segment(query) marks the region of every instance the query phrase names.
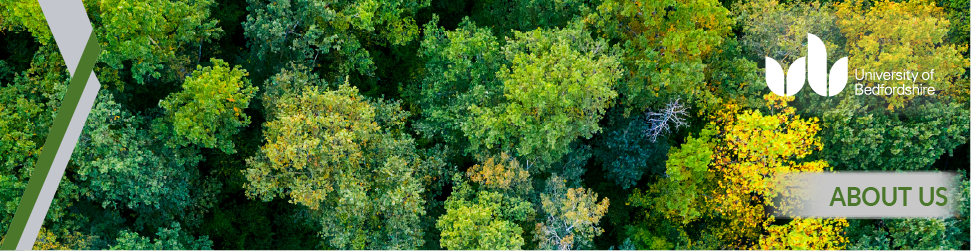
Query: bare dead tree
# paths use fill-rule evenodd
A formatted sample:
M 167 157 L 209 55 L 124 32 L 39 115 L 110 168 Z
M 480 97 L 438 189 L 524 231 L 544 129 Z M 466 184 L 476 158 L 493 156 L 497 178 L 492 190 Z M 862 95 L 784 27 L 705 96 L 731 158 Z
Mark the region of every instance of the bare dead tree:
M 646 118 L 648 123 L 648 127 L 645 133 L 648 138 L 652 142 L 656 142 L 657 137 L 665 133 L 669 133 L 671 130 L 671 123 L 676 128 L 688 125 L 684 120 L 687 116 L 687 108 L 682 104 L 681 104 L 679 99 L 675 99 L 667 103 L 665 108 L 659 111 L 646 112 Z

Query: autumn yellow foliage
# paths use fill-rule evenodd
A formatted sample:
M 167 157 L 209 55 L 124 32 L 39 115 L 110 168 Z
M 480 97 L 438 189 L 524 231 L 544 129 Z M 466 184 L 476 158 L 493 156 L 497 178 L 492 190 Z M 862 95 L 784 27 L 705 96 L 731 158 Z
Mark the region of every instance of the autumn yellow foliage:
M 811 218 L 807 219 L 797 218 L 787 224 L 781 226 L 777 225 L 766 228 L 769 234 L 762 236 L 759 240 L 759 249 L 778 249 L 801 250 L 843 249 L 847 242 L 846 237 L 842 236 L 841 230 L 849 225 L 845 219 L 819 219 Z

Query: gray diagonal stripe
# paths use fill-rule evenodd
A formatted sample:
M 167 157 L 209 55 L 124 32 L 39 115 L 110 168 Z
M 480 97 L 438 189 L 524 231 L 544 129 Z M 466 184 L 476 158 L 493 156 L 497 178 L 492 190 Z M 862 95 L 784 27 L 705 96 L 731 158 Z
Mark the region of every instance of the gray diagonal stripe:
M 100 85 L 93 71 L 89 77 L 84 89 L 79 103 L 69 125 L 62 142 L 58 150 L 53 163 L 29 218 L 23 234 L 17 246 L 17 250 L 28 250 L 32 248 L 46 217 L 48 211 L 72 154 L 77 144 L 78 139 L 81 133 L 94 102 L 100 89 Z

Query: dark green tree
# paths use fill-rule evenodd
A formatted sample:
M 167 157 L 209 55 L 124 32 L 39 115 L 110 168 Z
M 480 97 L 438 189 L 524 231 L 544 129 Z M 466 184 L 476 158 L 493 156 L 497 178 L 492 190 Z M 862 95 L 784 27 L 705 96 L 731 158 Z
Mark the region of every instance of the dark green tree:
M 370 0 L 350 1 L 272 0 L 249 0 L 249 14 L 243 26 L 251 49 L 257 56 L 250 60 L 266 60 L 268 64 L 275 65 L 271 70 L 292 61 L 310 66 L 315 66 L 323 62 L 333 62 L 331 72 L 338 73 L 342 76 L 349 73 L 372 74 L 374 70 L 374 63 L 369 52 L 370 46 L 400 46 L 418 37 L 419 27 L 413 17 L 420 9 L 429 5 L 428 0 L 405 0 L 383 1 Z
M 496 0 L 494 1 L 474 1 L 470 4 L 472 9 L 468 16 L 477 23 L 484 27 L 488 27 L 496 34 L 502 37 L 512 37 L 515 31 L 526 31 L 538 28 L 547 29 L 567 26 L 567 23 L 586 12 L 590 9 L 588 1 L 572 0 Z
M 943 102 L 936 100 L 929 100 L 898 109 L 894 112 L 888 112 L 884 109 L 873 107 L 877 100 L 846 97 L 830 110 L 822 112 L 820 118 L 825 129 L 820 133 L 826 147 L 818 154 L 837 169 L 848 170 L 928 170 L 936 160 L 945 155 L 961 154 L 954 151 L 955 147 L 968 142 L 968 125 L 965 120 L 970 115 L 966 105 L 954 102 Z
M 204 236 L 197 238 L 191 236 L 183 231 L 180 224 L 176 222 L 169 228 L 158 227 L 157 238 L 151 238 L 141 236 L 137 233 L 126 230 L 122 231 L 117 239 L 117 244 L 110 247 L 111 250 L 210 250 L 213 242 Z
M 496 37 L 487 29 L 478 27 L 468 19 L 464 20 L 455 31 L 447 31 L 438 25 L 437 19 L 433 19 L 430 23 L 426 24 L 420 54 L 426 60 L 425 73 L 416 93 L 410 94 L 421 109 L 421 116 L 414 126 L 420 136 L 446 143 L 450 147 L 464 151 L 468 146 L 468 140 L 461 125 L 472 119 L 470 108 L 474 105 L 483 106 L 493 106 L 503 101 L 502 90 L 502 83 L 495 74 L 506 61 L 500 52 L 501 47 Z
M 44 142 L 56 115 L 56 110 L 60 105 L 60 101 L 67 89 L 67 69 L 62 58 L 54 46 L 42 46 L 34 55 L 30 68 L 23 72 L 15 73 L 11 83 L 0 83 L 0 134 L 0 198 L 2 210 L 0 214 L 0 230 L 5 233 L 30 178 L 36 161 L 43 148 Z M 56 204 L 51 211 L 55 216 L 60 216 L 62 207 Z M 66 205 L 61 196 L 54 201 Z
M 192 225 L 198 224 L 203 214 L 212 206 L 214 194 L 222 187 L 217 181 L 203 179 L 197 167 L 202 158 L 197 147 L 168 146 L 166 142 L 173 132 L 158 129 L 166 127 L 156 120 L 153 131 L 145 118 L 132 115 L 123 109 L 106 90 L 102 90 L 90 114 L 72 158 L 75 176 L 82 196 L 108 210 L 132 209 L 137 213 L 135 227 L 140 230 L 147 223 L 149 227 L 166 226 L 171 220 L 180 219 Z

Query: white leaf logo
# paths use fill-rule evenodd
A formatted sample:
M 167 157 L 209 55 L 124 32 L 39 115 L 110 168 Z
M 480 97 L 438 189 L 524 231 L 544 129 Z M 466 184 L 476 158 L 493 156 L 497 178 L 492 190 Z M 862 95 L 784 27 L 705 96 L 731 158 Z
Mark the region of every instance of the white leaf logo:
M 810 33 L 807 33 L 808 41 L 807 45 L 808 55 L 795 60 L 790 66 L 787 72 L 783 72 L 781 64 L 772 58 L 766 57 L 766 70 L 765 74 L 766 82 L 771 91 L 780 96 L 791 96 L 797 93 L 803 86 L 807 78 L 807 70 L 808 72 L 808 81 L 810 86 L 813 91 L 822 96 L 833 96 L 839 94 L 844 88 L 847 82 L 848 72 L 848 58 L 844 57 L 836 61 L 827 75 L 827 63 L 828 57 L 825 45 L 818 37 Z

